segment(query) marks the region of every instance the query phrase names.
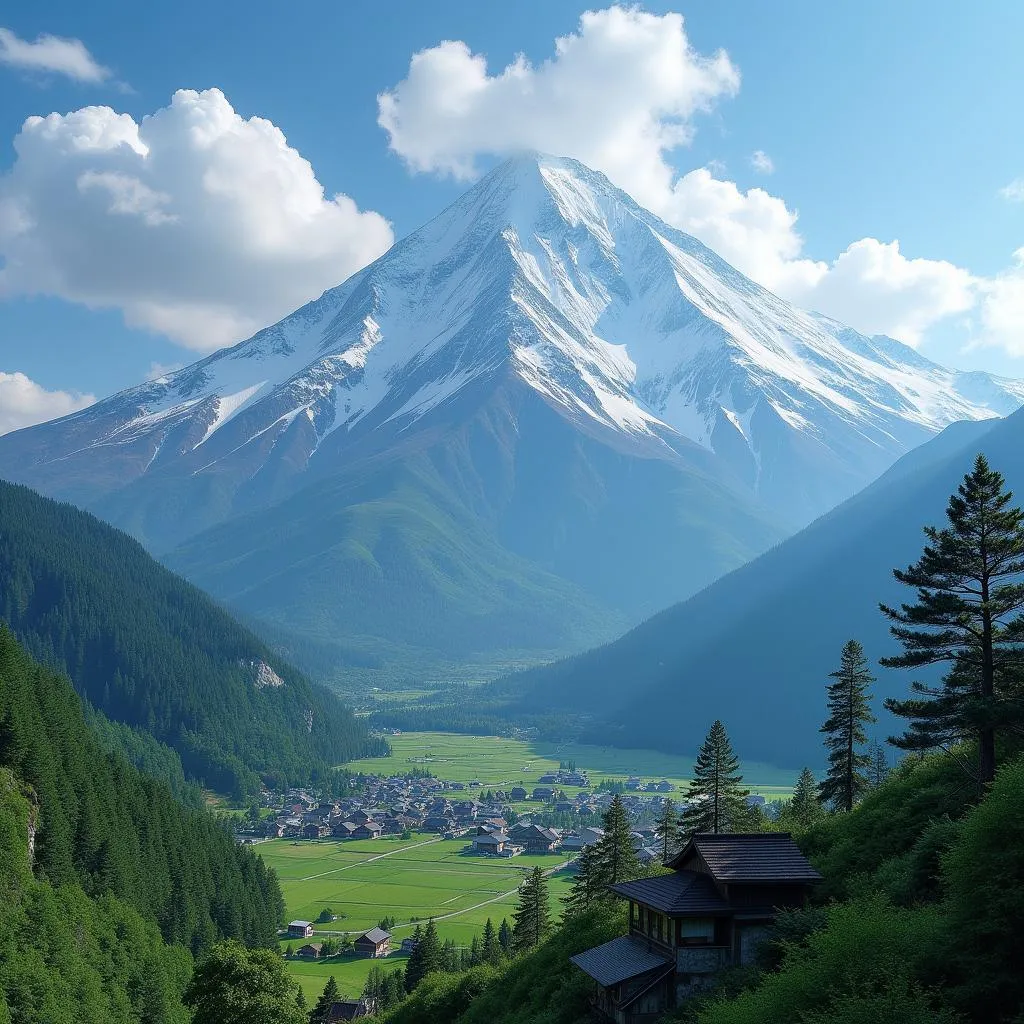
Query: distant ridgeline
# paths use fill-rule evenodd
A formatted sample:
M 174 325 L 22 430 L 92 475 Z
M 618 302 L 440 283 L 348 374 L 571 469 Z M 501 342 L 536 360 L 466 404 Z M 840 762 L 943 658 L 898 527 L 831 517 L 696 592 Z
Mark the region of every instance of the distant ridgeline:
M 183 1019 L 169 1012 L 189 968 L 189 953 L 199 953 L 222 937 L 234 937 L 254 946 L 271 946 L 285 909 L 276 877 L 249 848 L 242 847 L 210 813 L 183 808 L 164 785 L 147 778 L 120 757 L 107 754 L 85 722 L 79 699 L 64 678 L 33 661 L 6 627 L 0 626 L 0 1019 L 17 1021 L 140 1020 L 159 1022 Z M 181 945 L 180 951 L 163 950 L 163 942 Z M 109 1003 L 109 1017 L 96 1011 Z
M 325 690 L 312 685 L 201 592 L 158 564 L 132 538 L 73 507 L 43 498 L 27 488 L 0 482 L 0 616 L 35 658 L 69 675 L 78 693 L 106 717 L 149 734 L 178 753 L 185 774 L 217 790 L 241 795 L 254 791 L 260 776 L 280 782 L 306 780 L 345 760 L 385 752 L 386 744 L 369 736 L 366 727 Z M 138 752 L 144 744 L 138 736 L 106 729 L 106 739 Z M 157 774 L 164 779 L 174 769 L 165 765 Z

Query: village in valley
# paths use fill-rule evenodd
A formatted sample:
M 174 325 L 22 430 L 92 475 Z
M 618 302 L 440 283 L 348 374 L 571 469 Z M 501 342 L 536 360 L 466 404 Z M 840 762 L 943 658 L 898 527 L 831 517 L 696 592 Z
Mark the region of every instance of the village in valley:
M 653 871 L 661 870 L 663 855 L 656 824 L 669 800 L 682 810 L 683 758 L 659 766 L 673 777 L 605 774 L 568 759 L 532 756 L 527 743 L 507 738 L 395 733 L 388 735 L 399 757 L 361 762 L 346 778 L 345 795 L 329 796 L 310 787 L 263 792 L 261 801 L 235 826 L 238 842 L 259 845 L 262 857 L 278 872 L 290 916 L 279 940 L 292 974 L 314 999 L 331 976 L 337 979 L 341 995 L 334 1010 L 339 1020 L 370 1014 L 374 1006 L 364 993 L 376 971 L 408 963 L 423 925 L 432 920 L 444 942 L 464 957 L 487 925 L 507 936 L 520 889 L 532 868 L 539 865 L 548 881 L 552 915 L 557 916 L 574 878 L 577 857 L 604 837 L 602 822 L 616 795 L 630 818 L 631 839 L 638 862 Z M 769 810 L 790 788 L 778 783 L 746 797 L 751 806 Z M 391 760 L 397 770 L 387 774 L 372 769 L 386 766 Z

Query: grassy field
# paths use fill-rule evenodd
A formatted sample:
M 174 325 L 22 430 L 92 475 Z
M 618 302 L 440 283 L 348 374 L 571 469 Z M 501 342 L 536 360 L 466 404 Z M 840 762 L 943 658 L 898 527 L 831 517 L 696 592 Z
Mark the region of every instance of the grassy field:
M 561 856 L 522 856 L 507 861 L 463 854 L 466 840 L 441 840 L 429 835 L 417 835 L 412 840 L 388 839 L 356 841 L 299 842 L 276 840 L 258 845 L 265 862 L 277 871 L 285 898 L 288 919 L 314 920 L 327 907 L 340 918 L 329 925 L 316 925 L 318 939 L 342 932 L 359 934 L 377 925 L 385 916 L 397 919 L 392 931 L 397 942 L 412 933 L 416 923 L 434 917 L 441 938 L 467 946 L 489 916 L 497 926 L 503 917 L 511 919 L 519 884 L 536 864 L 549 871 L 564 862 Z M 326 963 L 289 961 L 293 973 L 309 994 L 317 994 L 331 973 L 346 992 L 360 990 L 371 963 L 350 958 Z M 571 873 L 561 871 L 549 880 L 554 911 L 571 882 Z M 382 962 L 385 968 L 402 961 L 396 956 Z M 303 944 L 298 940 L 290 940 L 295 948 Z
M 440 778 L 467 783 L 479 780 L 485 788 L 498 788 L 521 784 L 529 790 L 541 774 L 558 769 L 560 761 L 574 761 L 578 769 L 587 769 L 593 784 L 605 777 L 622 779 L 635 774 L 646 780 L 669 779 L 680 789 L 686 784 L 692 769 L 692 758 L 646 750 L 627 750 L 577 744 L 530 743 L 510 738 L 424 732 L 411 732 L 387 737 L 394 753 L 387 759 L 369 758 L 346 765 L 350 770 L 380 773 L 400 773 L 412 768 L 425 768 Z M 750 791 L 769 798 L 790 793 L 795 780 L 795 773 L 755 763 L 744 764 L 745 781 Z

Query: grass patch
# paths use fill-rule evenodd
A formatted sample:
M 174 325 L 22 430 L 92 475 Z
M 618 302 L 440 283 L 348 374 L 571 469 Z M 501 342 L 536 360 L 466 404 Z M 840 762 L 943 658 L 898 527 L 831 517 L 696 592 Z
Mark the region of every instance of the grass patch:
M 395 945 L 414 931 L 416 923 L 434 917 L 440 937 L 468 947 L 474 934 L 480 934 L 488 917 L 497 925 L 503 917 L 511 920 L 519 885 L 535 864 L 549 870 L 564 862 L 562 855 L 526 855 L 507 860 L 463 854 L 467 840 L 440 840 L 424 833 L 409 840 L 309 841 L 275 840 L 260 844 L 259 851 L 266 863 L 278 873 L 289 919 L 315 920 L 326 907 L 339 917 L 333 923 L 315 926 L 314 940 L 281 940 L 281 949 L 343 933 L 354 936 L 376 926 L 383 917 L 395 918 Z M 372 962 L 359 959 L 345 958 L 325 962 L 290 960 L 288 966 L 307 994 L 318 994 L 332 972 L 345 994 L 358 994 Z M 571 884 L 571 872 L 562 871 L 549 878 L 553 912 L 560 913 L 562 899 Z M 398 955 L 379 962 L 385 970 L 403 960 Z
M 602 778 L 624 778 L 635 774 L 647 781 L 665 779 L 677 785 L 676 798 L 684 790 L 692 770 L 692 758 L 646 750 L 629 750 L 580 744 L 557 744 L 540 741 L 528 742 L 512 738 L 435 732 L 409 732 L 387 738 L 393 750 L 389 758 L 367 758 L 345 765 L 352 771 L 400 774 L 415 768 L 425 769 L 442 779 L 467 783 L 480 780 L 482 789 L 510 788 L 519 784 L 531 791 L 539 776 L 558 769 L 560 761 L 573 761 L 578 769 L 587 770 L 594 785 Z M 744 766 L 745 782 L 752 792 L 770 798 L 790 795 L 796 773 L 761 764 L 751 763 Z M 578 791 L 566 786 L 569 795 Z

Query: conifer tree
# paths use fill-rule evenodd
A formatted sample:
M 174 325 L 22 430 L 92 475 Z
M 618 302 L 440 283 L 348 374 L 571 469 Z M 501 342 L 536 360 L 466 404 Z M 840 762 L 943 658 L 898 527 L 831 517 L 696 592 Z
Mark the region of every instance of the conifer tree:
M 473 967 L 479 965 L 482 958 L 480 940 L 479 936 L 475 934 L 472 936 L 468 959 L 468 966 Z
M 629 817 L 620 796 L 616 794 L 603 817 L 604 835 L 597 842 L 584 847 L 576 861 L 576 876 L 569 892 L 563 900 L 568 915 L 584 912 L 596 901 L 609 898 L 608 886 L 635 878 L 641 873 L 633 841 Z
M 513 915 L 513 947 L 516 952 L 532 949 L 540 943 L 551 928 L 547 881 L 541 868 L 536 866 L 520 888 L 518 906 Z
M 499 943 L 503 952 L 507 953 L 511 952 L 513 936 L 512 935 L 512 929 L 506 918 L 503 918 L 498 931 L 498 935 Z
M 340 999 L 340 994 L 335 977 L 331 974 L 322 992 L 308 1017 L 309 1024 L 326 1024 L 331 1006 Z
M 575 862 L 575 875 L 569 891 L 563 898 L 566 916 L 582 913 L 589 909 L 595 901 L 604 895 L 604 883 L 597 864 L 596 844 L 590 844 L 583 847 Z
M 890 769 L 887 755 L 883 745 L 876 741 L 872 745 L 870 753 L 871 762 L 869 773 L 871 786 L 876 788 L 882 784 L 888 776 Z
M 404 997 L 405 993 L 404 984 L 404 973 L 400 967 L 385 976 L 382 984 L 378 1012 L 383 1013 L 398 1005 Z
M 674 802 L 670 798 L 666 798 L 663 803 L 655 827 L 661 848 L 662 860 L 663 864 L 667 863 L 670 857 L 676 850 L 680 844 L 681 838 L 677 813 Z
M 680 817 L 680 829 L 686 836 L 698 833 L 718 833 L 743 827 L 747 819 L 746 798 L 749 792 L 742 788 L 742 776 L 739 771 L 740 763 L 731 746 L 724 726 L 720 720 L 715 720 L 698 754 L 694 768 L 694 776 L 688 787 L 687 796 L 688 806 Z
M 481 954 L 483 961 L 492 964 L 496 964 L 500 961 L 502 951 L 498 934 L 490 918 L 485 922 L 481 946 Z
M 604 887 L 636 878 L 639 873 L 639 867 L 632 835 L 631 822 L 620 795 L 615 795 L 603 818 L 604 834 L 594 847 L 597 871 Z
M 861 644 L 852 638 L 842 647 L 840 668 L 829 675 L 834 681 L 827 687 L 829 716 L 821 728 L 828 751 L 829 768 L 826 777 L 819 786 L 819 800 L 843 811 L 850 811 L 869 786 L 868 770 L 871 759 L 861 748 L 866 741 L 865 724 L 876 721 L 870 709 L 870 686 L 875 678 L 870 674 Z
M 423 930 L 418 923 L 413 931 L 413 947 L 406 965 L 404 975 L 404 984 L 406 992 L 411 993 L 415 987 L 425 974 L 424 965 L 423 940 Z
M 369 970 L 361 995 L 363 999 L 376 1002 L 379 998 L 383 987 L 384 978 L 383 973 L 379 965 L 375 964 Z
M 800 773 L 785 815 L 799 828 L 805 828 L 812 824 L 816 818 L 820 817 L 823 813 L 817 794 L 818 788 L 814 775 L 809 768 L 805 767 Z
M 945 662 L 952 667 L 939 686 L 912 682 L 914 696 L 906 700 L 886 699 L 886 709 L 909 720 L 908 730 L 889 741 L 902 749 L 919 751 L 951 745 L 971 737 L 978 743 L 977 780 L 983 787 L 994 780 L 997 732 L 1020 725 L 1024 705 L 1021 681 L 1024 664 L 1024 511 L 1011 504 L 1013 494 L 1005 489 L 1003 477 L 979 453 L 972 469 L 948 501 L 946 528 L 925 527 L 927 543 L 919 560 L 905 570 L 893 570 L 897 580 L 916 589 L 917 602 L 896 607 L 881 606 L 905 652 L 882 660 L 885 667 L 914 668 Z

